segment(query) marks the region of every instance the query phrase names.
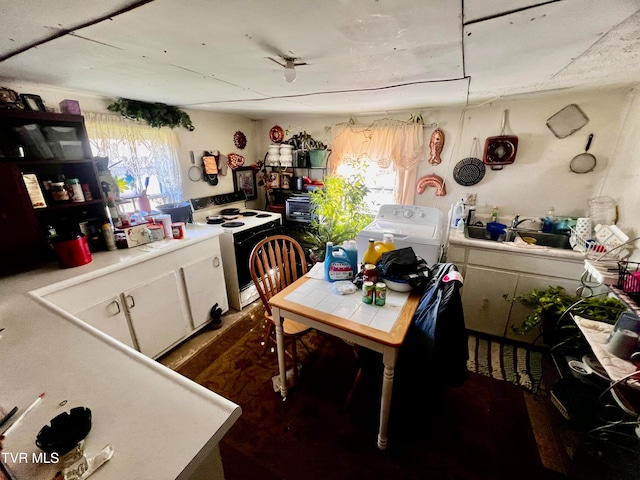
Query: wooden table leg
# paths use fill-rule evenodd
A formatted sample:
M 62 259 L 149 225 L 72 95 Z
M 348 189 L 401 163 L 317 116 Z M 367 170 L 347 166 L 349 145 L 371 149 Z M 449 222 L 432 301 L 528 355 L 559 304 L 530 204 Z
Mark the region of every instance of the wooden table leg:
M 391 402 L 395 365 L 397 360 L 398 352 L 397 348 L 385 347 L 383 354 L 384 371 L 383 376 L 381 404 L 379 432 L 377 442 L 379 450 L 385 450 L 387 445 L 387 434 Z
M 280 387 L 281 395 L 285 400 L 288 393 L 286 377 L 286 356 L 285 343 L 283 331 L 283 319 L 281 316 L 279 307 L 272 306 L 272 316 L 275 326 L 279 372 L 280 378 Z

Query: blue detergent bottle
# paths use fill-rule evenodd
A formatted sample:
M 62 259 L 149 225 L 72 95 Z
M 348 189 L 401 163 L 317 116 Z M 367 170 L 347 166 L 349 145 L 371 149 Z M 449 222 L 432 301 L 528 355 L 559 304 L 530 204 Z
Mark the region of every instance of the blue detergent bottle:
M 357 252 L 357 244 L 356 240 L 345 240 L 343 243 L 343 247 L 347 254 L 354 273 L 354 278 L 358 271 Z
M 355 269 L 352 267 L 349 256 L 346 250 L 341 246 L 333 246 L 333 242 L 327 242 L 324 262 L 325 278 L 328 282 L 333 282 L 341 280 L 352 280 L 355 274 Z

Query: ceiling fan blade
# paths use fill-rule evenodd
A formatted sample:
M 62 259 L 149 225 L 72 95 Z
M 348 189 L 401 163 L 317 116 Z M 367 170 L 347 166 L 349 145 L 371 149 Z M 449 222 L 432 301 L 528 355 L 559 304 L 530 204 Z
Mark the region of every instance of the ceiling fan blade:
M 286 65 L 275 59 L 271 57 L 265 57 L 265 58 L 270 60 L 284 68 Z

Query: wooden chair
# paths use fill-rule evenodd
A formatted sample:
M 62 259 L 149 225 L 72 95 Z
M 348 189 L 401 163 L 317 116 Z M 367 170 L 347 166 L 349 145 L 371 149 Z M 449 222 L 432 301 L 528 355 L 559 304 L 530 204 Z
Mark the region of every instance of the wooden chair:
M 263 240 L 256 244 L 251 253 L 249 263 L 251 277 L 259 293 L 264 309 L 265 317 L 269 320 L 264 340 L 265 352 L 271 343 L 275 344 L 275 325 L 270 305 L 269 299 L 299 278 L 307 274 L 307 265 L 303 249 L 297 241 L 286 235 L 274 235 Z M 283 322 L 283 330 L 286 340 L 291 346 L 291 351 L 286 353 L 293 359 L 293 369 L 294 381 L 297 380 L 297 357 L 296 340 L 312 329 L 295 321 L 285 318 Z

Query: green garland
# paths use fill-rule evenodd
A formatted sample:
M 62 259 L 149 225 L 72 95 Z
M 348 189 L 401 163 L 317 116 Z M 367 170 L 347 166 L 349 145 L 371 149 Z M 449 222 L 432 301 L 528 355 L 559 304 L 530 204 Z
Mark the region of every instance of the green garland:
M 159 128 L 166 126 L 173 128 L 180 126 L 192 132 L 195 129 L 188 114 L 174 106 L 170 106 L 162 103 L 150 103 L 134 100 L 120 98 L 107 107 L 108 110 L 119 114 L 126 118 L 137 120 L 141 120 L 153 127 Z

